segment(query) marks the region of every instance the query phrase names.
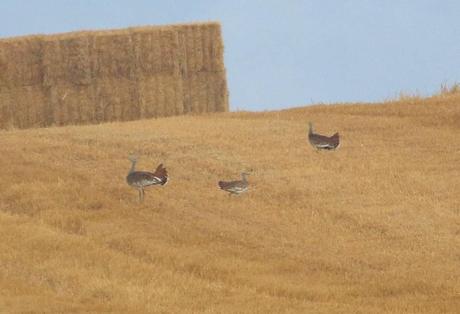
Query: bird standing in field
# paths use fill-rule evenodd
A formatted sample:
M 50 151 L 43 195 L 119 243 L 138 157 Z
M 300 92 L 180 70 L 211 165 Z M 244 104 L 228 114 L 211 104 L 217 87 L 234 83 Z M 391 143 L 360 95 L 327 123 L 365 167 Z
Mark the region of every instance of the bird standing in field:
M 248 189 L 249 184 L 247 180 L 247 176 L 250 174 L 246 172 L 242 172 L 244 173 L 241 173 L 242 180 L 232 181 L 220 181 L 218 182 L 218 186 L 223 190 L 229 192 L 229 197 L 233 194 L 237 195 L 247 191 Z
M 308 138 L 311 145 L 318 150 L 322 149 L 329 150 L 334 150 L 338 147 L 340 143 L 339 134 L 338 132 L 331 136 L 330 137 L 314 133 L 313 128 L 313 126 L 311 122 L 309 122 L 309 129 Z
M 168 174 L 166 168 L 165 169 L 161 163 L 153 173 L 146 171 L 136 171 L 135 168 L 137 161 L 137 156 L 130 156 L 129 159 L 132 164 L 128 174 L 126 178 L 127 183 L 131 186 L 135 188 L 139 191 L 139 201 L 143 202 L 144 198 L 144 188 L 148 186 L 157 185 L 165 185 L 168 181 Z

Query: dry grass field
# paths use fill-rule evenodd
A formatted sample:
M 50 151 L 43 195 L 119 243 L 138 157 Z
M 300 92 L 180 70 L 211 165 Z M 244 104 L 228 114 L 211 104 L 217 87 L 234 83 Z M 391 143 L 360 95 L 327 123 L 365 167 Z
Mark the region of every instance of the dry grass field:
M 366 104 L 323 105 L 272 112 L 241 112 L 208 114 L 86 126 L 0 131 L 0 313 L 78 313 L 82 312 L 155 313 L 460 313 L 460 93 L 445 93 L 425 99 L 409 97 L 376 105 Z M 131 151 L 140 154 L 138 168 L 151 170 L 162 161 L 170 172 L 170 181 L 166 186 L 147 189 L 144 203 L 138 203 L 137 192 L 124 182 L 131 163 L 126 159 Z M 313 121 L 317 132 L 329 135 L 339 130 L 342 138 L 341 146 L 334 152 L 316 152 L 307 142 L 307 121 Z M 217 189 L 217 180 L 239 179 L 239 172 L 253 169 L 248 194 L 232 197 Z

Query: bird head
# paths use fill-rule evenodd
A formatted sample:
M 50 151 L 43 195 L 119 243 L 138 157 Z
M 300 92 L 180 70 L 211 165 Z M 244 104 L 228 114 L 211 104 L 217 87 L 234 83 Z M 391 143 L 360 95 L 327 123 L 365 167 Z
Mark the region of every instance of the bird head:
M 245 171 L 241 173 L 241 175 L 244 181 L 245 179 L 246 181 L 246 177 L 250 175 L 251 175 L 252 171 L 252 168 L 251 170 Z
M 128 159 L 132 162 L 137 162 L 138 158 L 138 156 L 134 154 L 130 154 L 128 157 Z

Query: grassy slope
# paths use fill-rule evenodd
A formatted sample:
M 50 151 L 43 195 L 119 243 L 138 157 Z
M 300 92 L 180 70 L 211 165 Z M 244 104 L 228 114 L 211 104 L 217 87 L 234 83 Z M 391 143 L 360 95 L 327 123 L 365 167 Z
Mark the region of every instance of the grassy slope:
M 377 106 L 365 105 L 318 106 L 266 113 L 232 113 L 86 126 L 0 132 L 0 310 L 21 312 L 39 310 L 57 311 L 184 312 L 242 312 L 383 313 L 456 312 L 460 307 L 460 141 L 460 98 L 454 95 L 423 100 L 411 99 Z M 147 190 L 145 204 L 138 204 L 136 191 L 126 186 L 125 177 L 129 167 L 128 152 L 138 152 L 141 156 L 139 168 L 152 169 L 161 161 L 167 166 L 172 180 L 166 187 Z M 339 130 L 344 141 L 338 151 L 317 153 L 306 143 L 307 120 L 315 121 L 317 132 L 329 134 Z M 236 178 L 243 169 L 253 169 L 250 191 L 245 196 L 229 198 L 215 186 L 218 180 Z

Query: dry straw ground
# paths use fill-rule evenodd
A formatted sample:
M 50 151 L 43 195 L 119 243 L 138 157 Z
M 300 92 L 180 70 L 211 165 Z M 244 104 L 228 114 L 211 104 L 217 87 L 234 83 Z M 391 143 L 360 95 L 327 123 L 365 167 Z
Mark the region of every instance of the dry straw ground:
M 426 99 L 410 98 L 378 105 L 339 105 L 306 107 L 276 112 L 256 113 L 239 112 L 176 117 L 97 125 L 0 132 L 0 312 L 47 312 L 197 313 L 458 313 L 460 306 L 460 141 L 460 96 L 456 92 Z M 137 192 L 126 185 L 125 178 L 130 165 L 127 157 L 130 152 L 141 153 L 139 168 L 152 170 L 160 161 L 167 166 L 172 179 L 165 187 L 148 189 L 144 204 L 137 203 Z M 337 152 L 315 152 L 307 143 L 307 123 L 314 120 L 318 132 L 330 134 L 338 130 L 344 140 Z M 253 168 L 250 191 L 245 195 L 230 198 L 216 187 L 217 180 L 237 178 L 240 170 Z

